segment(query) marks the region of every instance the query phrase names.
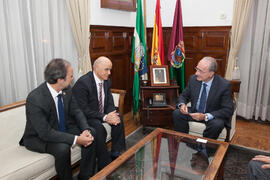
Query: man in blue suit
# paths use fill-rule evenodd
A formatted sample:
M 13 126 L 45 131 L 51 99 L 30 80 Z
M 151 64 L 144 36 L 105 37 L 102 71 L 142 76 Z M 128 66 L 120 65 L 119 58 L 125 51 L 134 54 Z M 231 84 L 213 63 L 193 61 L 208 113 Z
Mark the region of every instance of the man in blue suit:
M 205 57 L 201 59 L 196 67 L 196 73 L 190 77 L 188 84 L 178 99 L 177 109 L 173 113 L 174 129 L 179 132 L 188 133 L 189 131 L 189 126 L 188 121 L 197 121 L 205 124 L 206 128 L 203 133 L 203 136 L 208 138 L 217 139 L 222 130 L 223 130 L 224 126 L 229 127 L 231 126 L 230 121 L 230 117 L 232 116 L 234 109 L 234 105 L 231 96 L 231 83 L 220 76 L 216 74 L 217 68 L 217 63 L 215 59 L 211 57 Z M 186 105 L 191 101 L 191 106 L 189 109 Z

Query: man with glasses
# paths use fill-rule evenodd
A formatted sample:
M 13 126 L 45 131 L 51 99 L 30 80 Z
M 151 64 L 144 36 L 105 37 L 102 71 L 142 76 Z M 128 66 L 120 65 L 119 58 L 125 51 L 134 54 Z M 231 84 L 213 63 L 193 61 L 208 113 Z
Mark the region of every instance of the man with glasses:
M 229 127 L 231 126 L 230 122 L 230 118 L 233 114 L 234 109 L 234 105 L 231 96 L 231 83 L 220 76 L 216 74 L 217 68 L 217 63 L 215 59 L 211 57 L 205 57 L 200 60 L 196 68 L 195 67 L 196 73 L 190 77 L 188 84 L 178 99 L 177 109 L 173 113 L 174 129 L 179 132 L 188 133 L 189 131 L 189 126 L 188 121 L 197 121 L 205 124 L 206 128 L 203 133 L 203 136 L 208 138 L 217 139 L 222 130 L 223 130 L 224 126 Z M 186 107 L 189 102 L 191 103 L 191 107 Z

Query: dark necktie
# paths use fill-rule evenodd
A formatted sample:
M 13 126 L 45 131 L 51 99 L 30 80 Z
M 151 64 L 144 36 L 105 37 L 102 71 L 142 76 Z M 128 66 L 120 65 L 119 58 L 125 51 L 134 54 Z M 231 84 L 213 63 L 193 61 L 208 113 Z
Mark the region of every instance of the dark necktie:
M 103 83 L 99 83 L 99 112 L 103 112 L 103 108 L 102 97 L 102 93 Z
M 198 108 L 198 112 L 203 113 L 205 112 L 206 102 L 207 98 L 206 95 L 207 97 L 206 92 L 206 88 L 207 84 L 205 83 L 203 83 L 203 88 L 200 100 L 200 103 Z
M 58 107 L 59 121 L 60 131 L 65 132 L 66 132 L 65 120 L 64 111 L 62 100 L 61 96 L 63 95 L 60 94 L 56 97 L 58 97 Z

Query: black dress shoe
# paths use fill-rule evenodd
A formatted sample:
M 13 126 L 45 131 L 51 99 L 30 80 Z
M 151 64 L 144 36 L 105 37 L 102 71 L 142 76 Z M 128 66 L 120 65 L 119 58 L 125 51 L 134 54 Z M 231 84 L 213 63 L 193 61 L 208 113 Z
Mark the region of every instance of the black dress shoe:
M 121 155 L 120 152 L 111 152 L 111 158 L 113 162 L 115 159 L 116 159 Z
M 191 166 L 193 170 L 195 170 L 203 172 L 207 169 L 209 165 L 209 161 L 207 156 L 201 151 L 198 152 L 193 154 L 192 153 L 192 157 L 190 161 Z

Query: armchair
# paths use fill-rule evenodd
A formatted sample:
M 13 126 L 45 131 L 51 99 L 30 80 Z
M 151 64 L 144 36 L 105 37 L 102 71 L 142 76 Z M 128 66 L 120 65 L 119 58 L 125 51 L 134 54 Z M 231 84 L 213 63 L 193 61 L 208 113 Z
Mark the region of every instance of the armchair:
M 229 128 L 225 127 L 222 131 L 217 140 L 229 142 L 232 138 L 235 132 L 236 117 L 237 107 L 237 99 L 240 88 L 240 85 L 241 81 L 234 80 L 230 80 L 230 81 L 232 84 L 232 96 L 235 106 L 235 108 L 233 116 L 231 118 L 231 128 Z M 206 127 L 205 124 L 197 122 L 191 121 L 189 123 L 189 134 L 190 134 L 194 135 L 203 137 L 203 132 Z
M 120 114 L 123 115 L 124 113 L 124 100 L 126 92 L 125 90 L 115 89 L 111 89 L 112 97 L 113 95 L 114 103 L 115 107 L 117 107 Z M 107 136 L 106 141 L 107 142 L 111 140 L 111 126 L 108 124 L 107 123 L 103 123 L 103 125 L 105 128 L 107 132 Z
M 124 115 L 124 100 L 126 93 L 126 91 L 125 90 L 115 89 L 111 89 L 111 92 L 113 96 L 114 102 L 116 107 L 118 107 L 119 113 L 123 115 Z

